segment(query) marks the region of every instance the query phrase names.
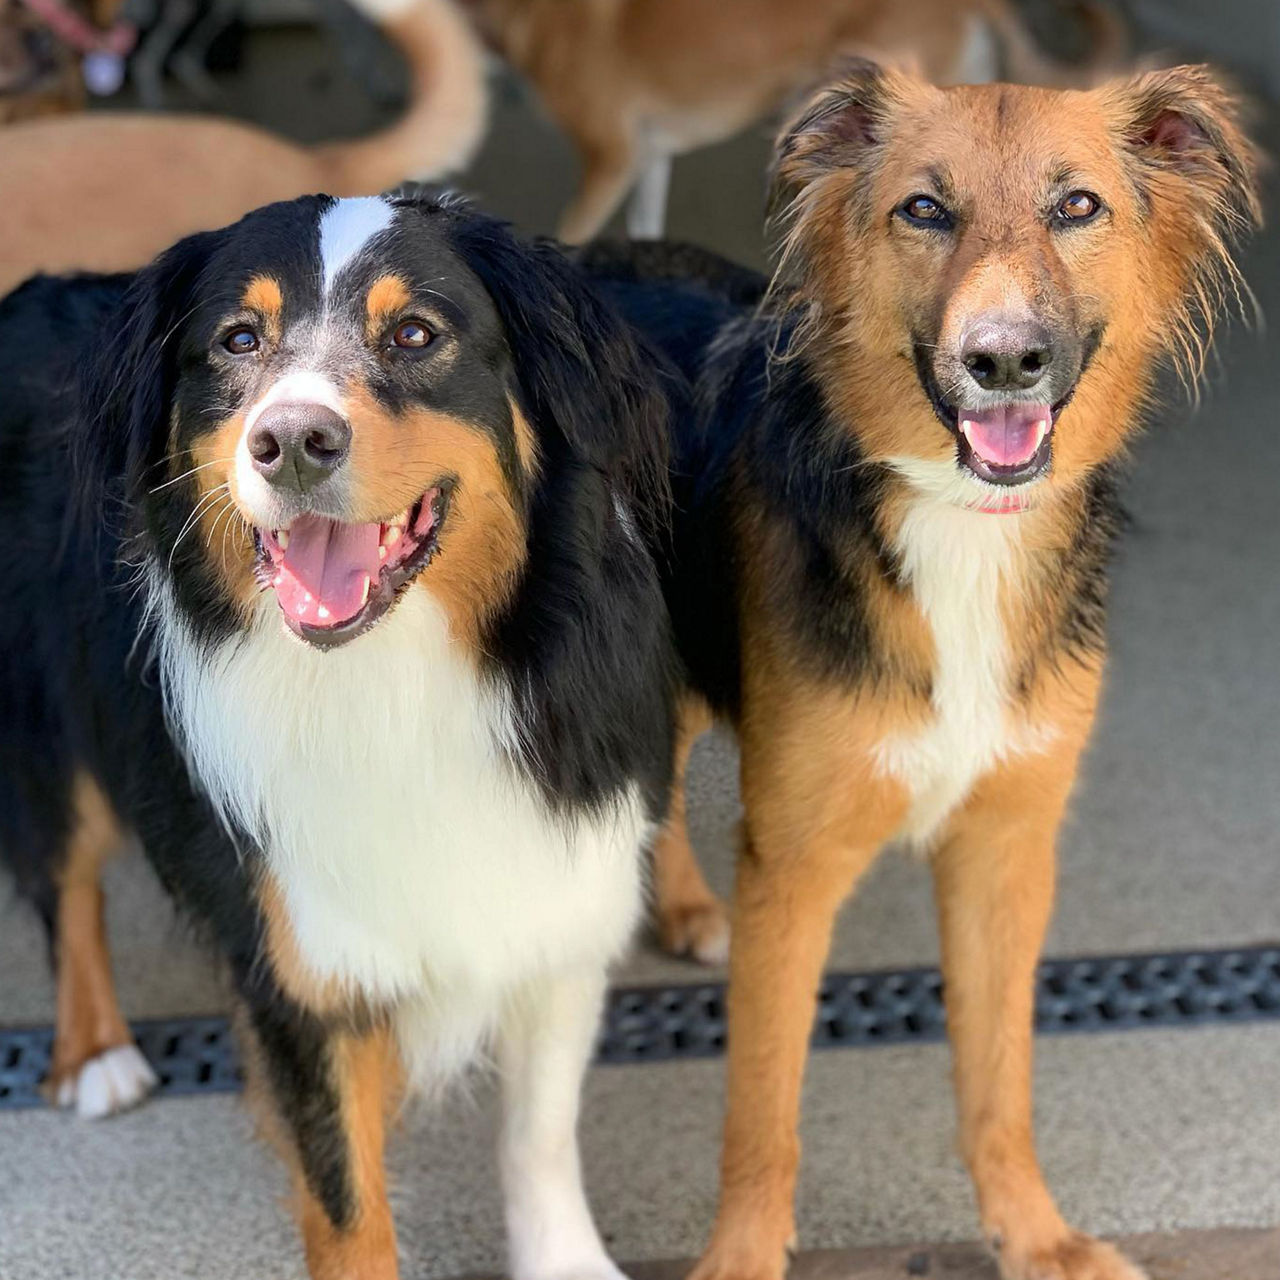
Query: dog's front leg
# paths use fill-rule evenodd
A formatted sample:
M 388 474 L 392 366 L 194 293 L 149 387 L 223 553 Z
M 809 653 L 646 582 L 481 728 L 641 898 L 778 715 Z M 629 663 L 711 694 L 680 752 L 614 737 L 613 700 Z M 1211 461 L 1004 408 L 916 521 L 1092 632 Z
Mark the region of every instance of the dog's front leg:
M 360 1034 L 335 1030 L 261 981 L 253 991 L 239 1032 L 249 1077 L 249 1094 L 264 1130 L 284 1156 L 294 1179 L 294 1207 L 312 1280 L 398 1280 L 397 1245 L 388 1198 L 383 1157 L 386 1123 L 400 1094 L 403 1075 L 391 1031 L 383 1028 Z
M 621 1274 L 609 1259 L 592 1220 L 582 1185 L 576 1132 L 582 1079 L 591 1055 L 604 994 L 604 966 L 598 970 L 571 973 L 532 982 L 511 1004 L 500 1029 L 498 1049 L 504 1096 L 504 1119 L 500 1145 L 500 1163 L 506 1205 L 511 1280 L 621 1280 Z
M 953 1050 L 961 1149 L 976 1186 L 984 1233 L 997 1255 L 1004 1280 L 1141 1280 L 1141 1274 L 1109 1246 L 1069 1229 L 1043 1180 L 1035 1151 L 1032 1126 L 1032 1037 L 1035 970 L 1052 908 L 1055 874 L 1055 840 L 1087 729 L 1081 721 L 1062 734 L 1047 753 L 1014 759 L 987 776 L 952 822 L 932 861 L 942 938 L 948 1026 Z
M 730 954 L 728 1085 L 720 1206 L 710 1244 L 691 1280 L 780 1280 L 794 1236 L 794 1188 L 799 1156 L 797 1126 L 802 1080 L 820 981 L 836 910 L 901 820 L 906 799 L 899 786 L 878 774 L 862 736 L 845 728 L 850 718 L 849 701 L 802 692 L 754 710 L 743 731 L 744 846 L 739 859 L 732 911 Z

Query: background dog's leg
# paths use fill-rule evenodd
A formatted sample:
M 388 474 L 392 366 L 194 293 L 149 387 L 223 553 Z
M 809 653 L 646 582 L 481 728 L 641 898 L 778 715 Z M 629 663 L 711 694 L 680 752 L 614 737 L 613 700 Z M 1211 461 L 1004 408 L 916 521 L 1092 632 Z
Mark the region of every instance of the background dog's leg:
M 635 177 L 636 159 L 633 141 L 624 134 L 600 138 L 575 138 L 582 163 L 582 175 L 578 191 L 562 215 L 558 231 L 559 238 L 569 244 L 585 243 L 599 233 L 622 202 Z
M 877 777 L 863 755 L 840 744 L 840 710 L 810 697 L 793 712 L 781 693 L 777 704 L 743 713 L 743 792 L 746 809 L 745 836 L 733 900 L 729 1000 L 728 1108 L 725 1127 L 720 1208 L 709 1248 L 693 1273 L 693 1280 L 781 1280 L 794 1234 L 793 1196 L 799 1153 L 797 1126 L 801 1086 L 817 994 L 836 910 L 901 820 L 905 801 L 900 786 Z M 753 746 L 745 727 L 754 725 L 762 741 Z
M 1138 1280 L 1140 1273 L 1111 1248 L 1067 1228 L 1044 1182 L 1035 1153 L 1032 1129 L 1032 1030 L 1035 969 L 1051 911 L 1055 873 L 1054 843 L 1083 738 L 1057 742 L 1049 754 L 1015 760 L 986 778 L 951 828 L 932 860 L 942 936 L 948 1026 L 952 1042 L 962 1151 L 976 1184 L 984 1232 L 997 1253 L 1005 1280 Z
M 669 154 L 654 152 L 644 164 L 629 200 L 626 220 L 629 237 L 634 240 L 659 240 L 664 232 L 671 173 L 673 161 Z
M 123 833 L 108 801 L 88 774 L 81 772 L 74 781 L 71 799 L 72 825 L 58 885 L 53 944 L 57 981 L 56 1030 L 48 1090 L 59 1106 L 73 1106 L 83 1118 L 101 1118 L 137 1104 L 157 1085 L 157 1077 L 141 1054 L 120 1011 L 112 977 L 103 917 L 103 896 L 100 879 L 103 863 L 123 844 Z
M 666 818 L 653 846 L 654 904 L 658 934 L 663 947 L 674 955 L 689 955 L 706 965 L 724 964 L 728 958 L 730 933 L 728 911 L 707 884 L 688 838 L 686 815 L 685 774 L 694 743 L 712 724 L 711 712 L 700 699 L 685 698 L 679 706 L 671 795 Z
M 604 993 L 604 970 L 561 975 L 532 985 L 516 999 L 506 1017 L 499 1036 L 499 1060 L 504 1092 L 504 1120 L 499 1154 L 505 1196 L 511 1280 L 549 1280 L 553 1277 L 572 1277 L 576 1280 L 620 1280 L 620 1273 L 609 1259 L 593 1222 L 582 1186 L 576 1131 L 582 1078 L 591 1054 Z
M 398 1280 L 395 1230 L 388 1200 L 383 1154 L 387 1122 L 401 1092 L 402 1072 L 392 1033 L 382 1028 L 364 1035 L 338 1034 L 276 990 L 257 989 L 252 995 L 253 1005 L 241 1022 L 240 1033 L 249 1080 L 249 1094 L 265 1130 L 291 1167 L 295 1190 L 295 1213 L 302 1235 L 311 1280 Z

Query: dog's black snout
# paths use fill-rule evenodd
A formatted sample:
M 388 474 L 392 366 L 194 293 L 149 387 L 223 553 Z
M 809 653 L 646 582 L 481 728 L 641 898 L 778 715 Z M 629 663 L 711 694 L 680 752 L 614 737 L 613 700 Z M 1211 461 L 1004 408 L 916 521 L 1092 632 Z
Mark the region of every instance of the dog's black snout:
M 255 469 L 273 484 L 305 492 L 329 477 L 345 460 L 350 449 L 351 429 L 345 419 L 330 407 L 314 403 L 279 403 L 268 407 L 260 414 L 250 432 L 246 444 Z
M 966 335 L 962 344 L 961 359 L 970 376 L 984 390 L 1030 389 L 1041 381 L 1054 359 L 1049 331 L 1035 321 L 1014 321 L 1003 319 L 989 319 L 975 324 Z

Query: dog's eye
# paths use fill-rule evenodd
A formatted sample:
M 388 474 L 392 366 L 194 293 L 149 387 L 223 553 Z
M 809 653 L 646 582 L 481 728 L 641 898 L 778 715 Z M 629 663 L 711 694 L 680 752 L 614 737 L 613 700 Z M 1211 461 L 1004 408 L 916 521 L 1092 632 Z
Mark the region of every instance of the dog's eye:
M 222 345 L 230 353 L 234 355 L 243 355 L 251 353 L 257 350 L 259 346 L 259 338 L 252 328 L 241 326 L 232 330 L 223 338 Z
M 1067 195 L 1057 206 L 1056 214 L 1062 220 L 1074 222 L 1086 221 L 1094 217 L 1102 207 L 1098 198 L 1086 191 L 1076 191 Z
M 951 216 L 943 205 L 931 197 L 924 195 L 915 195 L 906 201 L 899 207 L 899 211 L 908 221 L 937 228 L 951 227 Z
M 420 321 L 414 320 L 409 320 L 400 324 L 393 333 L 391 343 L 396 347 L 404 349 L 418 349 L 426 347 L 431 342 L 433 335 L 430 329 Z

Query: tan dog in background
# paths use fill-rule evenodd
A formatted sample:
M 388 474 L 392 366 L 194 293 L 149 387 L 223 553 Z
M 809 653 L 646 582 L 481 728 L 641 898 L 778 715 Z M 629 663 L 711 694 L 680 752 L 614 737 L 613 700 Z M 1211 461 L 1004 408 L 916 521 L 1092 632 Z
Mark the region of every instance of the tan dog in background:
M 402 50 L 411 68 L 411 106 L 393 126 L 367 138 L 312 147 L 297 145 L 248 124 L 214 117 L 124 113 L 95 113 L 28 123 L 0 131 L 0 295 L 37 271 L 134 269 L 187 233 L 225 225 L 263 204 L 317 191 L 339 196 L 378 193 L 407 179 L 435 177 L 465 165 L 482 138 L 487 114 L 484 56 L 472 30 L 450 0 L 353 0 Z
M 581 187 L 560 221 L 559 236 L 570 243 L 584 242 L 597 234 L 634 187 L 626 222 L 633 238 L 656 238 L 662 235 L 672 156 L 724 139 L 777 109 L 801 87 L 811 83 L 836 56 L 854 54 L 913 65 L 927 78 L 942 84 L 1003 78 L 1037 84 L 1086 83 L 1115 68 L 1128 40 L 1116 17 L 1094 4 L 1075 5 L 1089 24 L 1094 50 L 1086 63 L 1073 67 L 1043 58 L 1009 0 L 674 0 L 462 0 L 485 38 L 534 85 L 549 114 L 574 143 L 582 162 Z

